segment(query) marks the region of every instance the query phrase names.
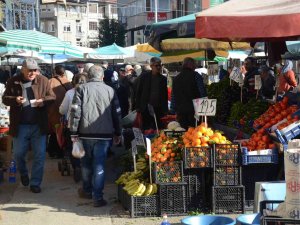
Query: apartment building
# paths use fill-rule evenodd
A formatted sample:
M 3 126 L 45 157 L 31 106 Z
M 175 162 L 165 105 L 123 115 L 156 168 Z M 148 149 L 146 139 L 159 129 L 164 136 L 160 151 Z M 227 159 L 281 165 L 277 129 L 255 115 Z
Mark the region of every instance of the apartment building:
M 48 0 L 43 0 L 43 2 L 40 6 L 40 29 L 41 31 L 55 36 L 74 45 L 94 48 L 98 47 L 98 31 L 99 21 L 107 17 L 111 19 L 118 19 L 116 4 L 116 0 L 100 0 L 96 1 L 88 0 L 83 0 L 67 1 L 66 4 L 63 2 L 48 2 Z
M 157 22 L 175 18 L 193 13 L 195 13 L 208 8 L 224 2 L 224 0 L 117 0 L 118 15 L 119 21 L 121 21 L 126 28 L 127 32 L 126 38 L 126 42 L 127 46 L 133 45 L 139 43 L 147 42 L 148 30 L 151 24 L 155 22 L 155 1 L 157 1 Z
M 1 4 L 1 10 L 2 12 L 0 20 L 3 25 L 7 30 L 16 29 L 31 30 L 35 29 L 38 30 L 39 28 L 39 13 L 37 9 L 38 7 L 38 2 L 35 0 L 20 0 L 16 1 L 2 1 Z

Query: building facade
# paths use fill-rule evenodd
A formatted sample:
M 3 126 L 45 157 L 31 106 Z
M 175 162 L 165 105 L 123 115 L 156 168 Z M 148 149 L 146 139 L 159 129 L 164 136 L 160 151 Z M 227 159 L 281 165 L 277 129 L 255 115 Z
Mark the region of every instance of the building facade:
M 78 46 L 90 47 L 94 48 L 98 47 L 98 37 L 99 33 L 98 31 L 99 21 L 107 17 L 110 19 L 117 19 L 116 0 L 98 1 L 79 1 L 67 1 L 65 5 L 63 2 L 46 3 L 46 0 L 40 7 L 40 29 L 41 31 L 55 36 L 62 40 Z
M 224 2 L 224 0 L 118 0 L 117 4 L 119 21 L 124 25 L 127 31 L 126 40 L 126 45 L 128 46 L 133 45 L 139 43 L 143 43 L 147 41 L 148 29 L 150 28 L 151 24 L 155 22 L 155 1 L 157 1 L 157 22 L 175 18 L 198 12 L 208 8 Z

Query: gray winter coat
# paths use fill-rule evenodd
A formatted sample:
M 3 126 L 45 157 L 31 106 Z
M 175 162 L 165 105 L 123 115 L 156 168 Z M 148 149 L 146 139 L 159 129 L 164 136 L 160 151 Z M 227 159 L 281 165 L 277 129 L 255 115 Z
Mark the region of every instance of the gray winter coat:
M 86 83 L 81 85 L 76 89 L 72 104 L 70 116 L 70 128 L 71 134 L 77 134 L 81 137 L 102 139 L 103 138 L 112 138 L 114 134 L 118 136 L 121 134 L 120 121 L 120 109 L 118 100 L 114 90 L 99 79 L 93 78 Z

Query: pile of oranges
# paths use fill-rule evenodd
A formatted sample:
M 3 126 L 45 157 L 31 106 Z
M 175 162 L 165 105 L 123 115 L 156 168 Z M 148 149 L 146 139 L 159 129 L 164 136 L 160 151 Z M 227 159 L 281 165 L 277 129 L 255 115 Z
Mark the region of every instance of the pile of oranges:
M 182 159 L 181 152 L 183 145 L 181 138 L 177 138 L 171 137 L 166 136 L 164 132 L 161 132 L 159 136 L 154 139 L 153 140 L 151 144 L 151 160 L 154 162 L 162 162 L 171 161 L 169 162 L 180 160 Z M 148 158 L 148 155 L 146 155 L 146 158 Z
M 216 131 L 214 132 L 211 128 L 207 127 L 206 127 L 204 123 L 201 124 L 195 128 L 190 127 L 184 134 L 182 137 L 183 138 L 183 142 L 185 147 L 205 147 L 210 145 L 211 144 L 227 144 L 231 142 L 226 139 L 226 137 L 222 135 L 220 131 Z

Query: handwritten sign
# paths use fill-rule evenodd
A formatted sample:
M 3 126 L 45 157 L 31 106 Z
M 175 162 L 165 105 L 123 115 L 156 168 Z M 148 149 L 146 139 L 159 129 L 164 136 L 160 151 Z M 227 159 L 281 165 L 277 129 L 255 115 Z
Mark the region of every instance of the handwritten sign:
M 216 108 L 217 100 L 215 99 L 200 98 L 198 99 L 194 99 L 193 102 L 195 113 L 196 115 L 201 116 L 214 116 L 216 113 Z
M 229 76 L 230 79 L 235 81 L 235 82 L 239 83 L 240 77 L 241 71 L 240 73 L 240 68 L 236 67 L 233 67 L 233 68 Z
M 151 146 L 151 142 L 149 138 L 146 138 L 147 153 L 148 156 L 149 154 L 150 157 L 148 158 L 151 158 Z
M 262 84 L 260 75 L 255 75 L 255 88 L 254 86 L 255 90 L 259 90 L 261 88 Z
M 137 144 L 135 139 L 131 141 L 131 145 L 132 155 L 136 155 L 138 153 L 137 150 Z
M 244 83 L 244 77 L 242 73 L 240 73 L 239 80 L 239 87 L 243 87 Z
M 140 129 L 138 128 L 132 128 L 134 135 L 136 143 L 136 145 L 143 146 L 145 146 L 144 138 L 142 133 Z

